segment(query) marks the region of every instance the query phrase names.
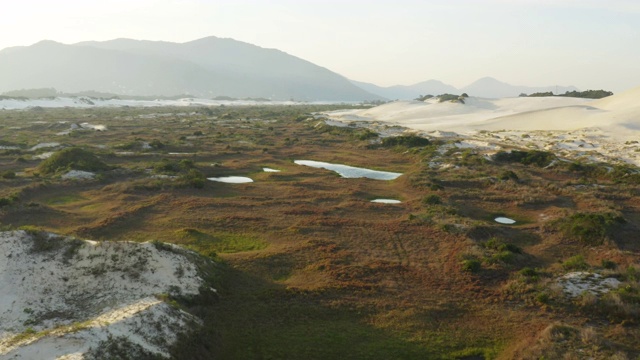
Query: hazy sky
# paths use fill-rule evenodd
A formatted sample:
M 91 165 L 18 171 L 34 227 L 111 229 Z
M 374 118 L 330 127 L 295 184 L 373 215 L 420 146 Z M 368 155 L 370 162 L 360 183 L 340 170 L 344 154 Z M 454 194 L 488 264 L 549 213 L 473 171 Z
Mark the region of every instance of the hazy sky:
M 268 48 L 276 48 L 337 72 L 351 79 L 384 85 L 411 84 L 430 79 L 437 79 L 460 88 L 481 77 L 490 76 L 515 85 L 574 85 L 582 89 L 607 89 L 617 92 L 640 85 L 640 1 L 636 0 L 393 0 L 341 0 L 99 0 L 27 0 L 13 1 L 1 0 L 3 5 L 0 14 L 0 48 L 32 44 L 44 39 L 67 43 L 89 40 L 106 40 L 123 37 L 138 39 L 184 42 L 208 36 L 228 37 Z

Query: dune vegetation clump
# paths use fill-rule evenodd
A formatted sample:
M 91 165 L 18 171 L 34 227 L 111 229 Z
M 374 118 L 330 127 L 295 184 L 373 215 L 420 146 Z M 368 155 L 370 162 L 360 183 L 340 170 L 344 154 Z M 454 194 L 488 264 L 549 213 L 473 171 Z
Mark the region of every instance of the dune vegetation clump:
M 401 146 L 408 147 L 414 147 L 427 146 L 431 144 L 429 140 L 423 137 L 415 135 L 406 135 L 402 136 L 396 136 L 384 138 L 382 141 L 382 146 L 387 147 Z
M 535 165 L 539 167 L 544 167 L 549 165 L 552 161 L 556 160 L 556 156 L 551 152 L 535 150 L 529 151 L 512 150 L 508 152 L 506 151 L 500 151 L 496 153 L 493 157 L 494 160 L 498 162 L 515 162 L 520 163 L 524 165 Z
M 184 159 L 178 162 L 167 159 L 163 159 L 153 165 L 153 172 L 160 175 L 178 176 L 178 180 L 175 186 L 202 188 L 205 186 L 206 178 L 204 174 L 199 170 L 196 167 L 192 160 Z
M 71 147 L 59 151 L 55 153 L 50 157 L 42 162 L 38 167 L 38 171 L 43 174 L 51 174 L 73 170 L 88 171 L 93 172 L 109 170 L 110 166 L 105 163 L 94 154 L 91 152 L 78 147 Z
M 586 213 L 578 212 L 569 217 L 562 219 L 559 224 L 560 229 L 566 237 L 573 238 L 590 245 L 601 245 L 614 227 L 625 222 L 623 218 L 610 213 Z

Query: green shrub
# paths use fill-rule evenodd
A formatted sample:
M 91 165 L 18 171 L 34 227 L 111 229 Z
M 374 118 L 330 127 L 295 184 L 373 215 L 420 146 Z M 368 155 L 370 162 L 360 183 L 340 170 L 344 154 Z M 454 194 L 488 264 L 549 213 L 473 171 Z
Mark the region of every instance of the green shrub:
M 63 171 L 78 170 L 96 172 L 110 169 L 111 168 L 92 153 L 92 152 L 76 147 L 71 147 L 59 151 L 55 153 L 50 157 L 42 162 L 38 167 L 39 172 L 46 174 L 51 174 Z
M 562 267 L 566 270 L 585 270 L 589 269 L 589 266 L 582 255 L 577 255 L 572 257 L 571 257 L 562 263 Z
M 493 159 L 498 162 L 515 162 L 520 163 L 526 165 L 535 165 L 539 167 L 544 167 L 549 165 L 553 161 L 557 159 L 553 153 L 549 152 L 536 150 L 528 151 L 513 150 L 509 152 L 505 151 L 500 151 L 493 156 Z
M 427 196 L 422 200 L 423 204 L 428 205 L 437 205 L 442 204 L 442 200 L 441 199 L 438 195 L 432 194 Z
M 154 139 L 149 143 L 149 147 L 150 146 L 155 149 L 161 149 L 165 147 L 165 144 L 160 141 L 156 139 Z
M 196 188 L 203 188 L 206 182 L 206 178 L 204 174 L 200 171 L 196 169 L 191 169 L 186 173 L 182 174 L 179 179 L 180 183 Z
M 340 126 L 335 126 L 329 125 L 325 123 L 314 127 L 314 130 L 321 133 L 326 133 L 330 134 L 335 135 L 347 136 L 353 139 L 361 140 L 362 141 L 378 137 L 380 135 L 375 132 L 368 129 L 363 128 L 359 128 Z
M 479 271 L 481 268 L 481 263 L 479 260 L 475 259 L 467 259 L 462 261 L 462 267 L 463 271 L 474 273 Z
M 464 96 L 462 96 L 451 94 L 442 94 L 438 96 L 437 95 L 438 100 L 440 103 L 448 101 L 453 102 L 459 102 L 464 104 Z
M 376 138 L 380 135 L 379 134 L 375 132 L 368 129 L 364 129 L 355 133 L 354 135 L 357 139 L 362 141 L 371 139 Z
M 594 99 L 599 99 L 613 95 L 614 92 L 608 91 L 602 90 L 595 90 L 577 91 L 565 92 L 565 94 L 560 94 L 556 96 L 569 97 L 583 98 Z
M 424 101 L 430 99 L 434 97 L 435 96 L 431 95 L 427 94 L 429 95 L 421 95 L 419 96 L 414 100 L 419 101 Z
M 153 172 L 159 174 L 174 174 L 180 171 L 182 169 L 181 168 L 180 164 L 179 164 L 166 158 L 161 160 L 153 165 Z
M 517 246 L 513 244 L 507 243 L 495 237 L 493 237 L 482 244 L 484 248 L 500 251 L 505 251 L 510 252 L 516 254 L 522 254 L 522 249 Z
M 489 263 L 501 263 L 510 264 L 514 262 L 515 258 L 515 257 L 514 253 L 506 250 L 502 251 L 500 251 L 492 255 L 488 260 Z
M 480 165 L 484 165 L 487 161 L 485 157 L 470 149 L 466 149 L 460 153 L 460 159 L 456 162 L 458 165 L 469 166 Z
M 16 178 L 16 176 L 15 172 L 7 170 L 7 171 L 2 172 L 2 174 L 0 176 L 5 179 L 12 179 Z
M 548 293 L 544 292 L 539 292 L 536 296 L 536 301 L 542 304 L 546 304 L 549 303 L 550 299 L 550 297 Z
M 516 181 L 519 179 L 517 175 L 512 171 L 511 170 L 507 170 L 502 172 L 499 177 L 500 180 L 505 180 L 503 181 L 512 180 Z
M 619 216 L 609 213 L 602 214 L 600 213 L 579 213 L 574 214 L 567 218 L 560 220 L 559 226 L 566 237 L 573 238 L 590 245 L 597 245 L 602 244 L 605 238 L 616 225 L 624 223 L 624 219 Z
M 533 93 L 529 95 L 527 96 L 529 97 L 543 97 L 554 96 L 553 92 L 535 92 L 537 93 Z
M 387 147 L 403 146 L 406 147 L 415 147 L 426 146 L 430 145 L 430 141 L 423 137 L 415 135 L 405 135 L 401 136 L 396 136 L 384 138 L 382 140 L 382 146 Z
M 535 277 L 539 276 L 539 272 L 536 269 L 528 267 L 523 267 L 518 273 L 523 276 L 528 277 Z

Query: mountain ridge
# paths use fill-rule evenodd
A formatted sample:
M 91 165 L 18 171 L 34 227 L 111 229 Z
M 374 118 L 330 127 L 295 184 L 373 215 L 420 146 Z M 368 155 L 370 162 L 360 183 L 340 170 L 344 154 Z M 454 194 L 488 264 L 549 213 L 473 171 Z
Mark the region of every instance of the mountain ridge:
M 103 42 L 84 42 L 68 45 L 46 40 L 30 46 L 8 48 L 0 52 L 0 78 L 5 79 L 0 85 L 0 92 L 19 89 L 52 87 L 64 92 L 79 92 L 91 90 L 122 95 L 165 96 L 184 94 L 208 98 L 218 96 L 266 98 L 274 100 L 333 101 L 348 101 L 381 100 L 382 97 L 369 93 L 352 84 L 344 77 L 325 68 L 276 49 L 267 49 L 239 41 L 214 37 L 208 37 L 184 43 L 126 39 L 122 38 Z
M 578 88 L 571 86 L 528 86 L 512 85 L 487 76 L 479 79 L 464 87 L 458 88 L 438 80 L 432 79 L 421 82 L 411 85 L 397 85 L 384 87 L 369 83 L 350 80 L 355 84 L 370 92 L 390 99 L 405 100 L 412 100 L 422 95 L 438 95 L 446 93 L 460 94 L 465 93 L 472 96 L 487 98 L 493 98 L 516 97 L 523 93 L 528 94 L 539 92 L 552 92 L 555 94 L 562 94 L 568 91 L 577 91 Z

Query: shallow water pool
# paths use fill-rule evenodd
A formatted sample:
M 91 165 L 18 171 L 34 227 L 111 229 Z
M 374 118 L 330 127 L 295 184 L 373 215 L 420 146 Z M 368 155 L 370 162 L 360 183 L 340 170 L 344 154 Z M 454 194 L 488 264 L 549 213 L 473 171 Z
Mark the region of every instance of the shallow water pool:
M 294 163 L 301 165 L 317 168 L 321 168 L 333 171 L 345 178 L 368 178 L 378 180 L 394 180 L 403 174 L 399 173 L 380 171 L 363 168 L 354 167 L 346 165 L 329 163 L 309 160 L 295 160 Z
M 498 217 L 493 220 L 501 224 L 514 224 L 517 222 L 514 220 L 509 218 L 503 217 Z
M 218 182 L 237 184 L 244 183 L 250 183 L 254 181 L 250 178 L 246 177 L 234 176 L 229 176 L 225 177 L 215 177 L 207 178 L 207 180 Z

